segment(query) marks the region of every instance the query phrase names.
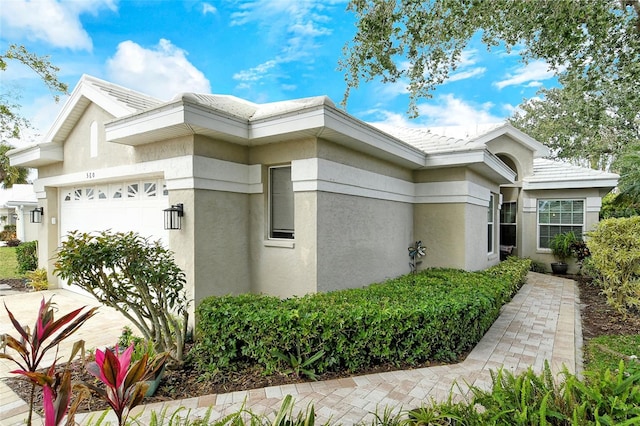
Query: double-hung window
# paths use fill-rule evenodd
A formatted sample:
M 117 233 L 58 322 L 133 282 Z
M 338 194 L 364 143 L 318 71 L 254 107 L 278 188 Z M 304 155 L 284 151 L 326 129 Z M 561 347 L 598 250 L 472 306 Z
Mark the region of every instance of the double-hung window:
M 585 206 L 584 200 L 568 199 L 539 199 L 537 211 L 538 231 L 538 249 L 548 249 L 550 246 L 550 242 L 556 234 L 573 231 L 579 239 L 582 237 L 584 230 Z
M 275 166 L 269 168 L 269 237 L 276 239 L 294 239 L 294 197 L 291 176 L 291 166 Z

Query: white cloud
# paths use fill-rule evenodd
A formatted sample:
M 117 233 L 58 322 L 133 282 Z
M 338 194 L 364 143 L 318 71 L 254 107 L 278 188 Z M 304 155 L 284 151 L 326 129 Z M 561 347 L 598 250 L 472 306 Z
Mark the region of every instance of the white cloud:
M 505 119 L 492 114 L 491 110 L 494 106 L 492 102 L 487 102 L 480 104 L 476 104 L 466 101 L 451 94 L 447 94 L 436 97 L 433 102 L 418 104 L 420 119 L 425 126 L 433 127 L 442 126 L 475 126 L 479 124 L 491 124 L 501 122 Z
M 202 12 L 205 16 L 207 13 L 216 14 L 217 14 L 218 11 L 217 11 L 216 7 L 206 2 L 202 4 Z
M 478 61 L 478 53 L 477 49 L 468 49 L 462 51 L 456 68 L 457 72 L 452 73 L 444 83 L 448 83 L 467 79 L 483 75 L 486 71 L 486 67 L 473 67 Z
M 326 8 L 342 1 L 257 0 L 244 2 L 240 4 L 237 11 L 231 14 L 230 26 L 240 26 L 254 23 L 258 25 L 262 37 L 261 42 L 266 45 L 279 47 L 273 58 L 257 66 L 236 73 L 233 78 L 239 81 L 245 87 L 264 78 L 277 69 L 278 65 L 298 61 L 314 62 L 314 53 L 318 47 L 317 40 L 332 33 L 332 29 L 327 24 L 331 19 Z
M 492 83 L 499 89 L 503 89 L 504 87 L 516 85 L 521 85 L 525 83 L 538 82 L 541 80 L 546 80 L 555 77 L 555 72 L 551 70 L 546 62 L 539 60 L 537 61 L 531 62 L 517 69 L 513 74 L 509 74 L 506 79 Z
M 241 71 L 233 75 L 233 79 L 241 81 L 245 83 L 258 81 L 270 70 L 276 66 L 277 62 L 274 60 L 270 60 L 253 68 Z
M 407 119 L 405 114 L 395 112 L 378 108 L 366 111 L 361 115 L 375 117 L 366 121 L 372 124 L 385 126 L 411 128 L 430 128 L 434 133 L 452 137 L 465 138 L 487 130 L 505 121 L 505 118 L 492 114 L 491 109 L 495 106 L 491 103 L 475 104 L 456 97 L 452 93 L 437 97 L 434 101 L 418 105 L 419 117 L 413 120 Z
M 100 9 L 105 8 L 115 11 L 117 8 L 113 0 L 92 0 L 63 2 L 54 0 L 29 1 L 25 0 L 2 1 L 2 12 L 0 16 L 0 22 L 4 37 L 9 37 L 13 39 L 22 39 L 43 41 L 55 47 L 91 51 L 93 46 L 91 38 L 82 26 L 79 18 L 80 14 L 87 13 L 97 14 Z
M 116 54 L 111 58 L 107 60 L 107 68 L 110 79 L 119 84 L 164 100 L 169 99 L 178 93 L 185 92 L 210 93 L 211 89 L 210 83 L 203 73 L 187 60 L 187 52 L 173 45 L 169 40 L 160 39 L 158 45 L 151 49 L 146 49 L 131 41 L 126 41 L 119 44 Z
M 465 71 L 458 72 L 450 75 L 446 82 L 448 83 L 468 79 L 477 76 L 483 75 L 486 71 L 486 67 L 476 67 L 478 68 L 473 68 L 469 70 Z

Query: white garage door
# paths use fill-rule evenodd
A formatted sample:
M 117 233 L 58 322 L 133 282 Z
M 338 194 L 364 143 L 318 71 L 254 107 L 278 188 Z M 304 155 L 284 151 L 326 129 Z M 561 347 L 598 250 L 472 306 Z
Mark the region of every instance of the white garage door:
M 160 239 L 168 244 L 168 231 L 164 231 L 163 210 L 169 207 L 167 191 L 163 181 L 159 180 L 149 179 L 145 180 L 121 182 L 100 185 L 65 188 L 61 189 L 59 228 L 62 241 L 69 232 L 75 230 L 83 232 L 90 232 L 108 230 L 119 232 L 135 231 L 144 236 L 156 240 Z M 70 286 L 72 290 L 82 292 L 78 287 Z

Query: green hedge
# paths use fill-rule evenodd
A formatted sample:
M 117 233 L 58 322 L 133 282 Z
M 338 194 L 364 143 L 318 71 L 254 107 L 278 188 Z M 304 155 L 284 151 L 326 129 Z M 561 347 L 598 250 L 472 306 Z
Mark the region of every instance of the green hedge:
M 271 296 L 251 294 L 206 298 L 197 308 L 196 343 L 190 354 L 196 368 L 203 372 L 215 372 L 221 369 L 234 369 L 249 365 L 262 365 L 268 373 L 282 369 L 282 362 L 276 353 L 291 354 L 303 361 L 323 350 L 324 354 L 313 366 L 317 373 L 329 371 L 352 371 L 387 362 L 416 364 L 427 360 L 452 361 L 475 345 L 498 316 L 501 307 L 523 283 L 530 265 L 530 260 L 511 258 L 496 267 L 477 273 L 446 269 L 431 269 L 416 275 L 409 275 L 364 288 L 321 293 L 283 300 Z
M 35 270 L 38 266 L 37 245 L 37 241 L 31 241 L 20 244 L 16 248 L 16 257 L 18 264 L 18 269 L 20 273 L 22 273 Z

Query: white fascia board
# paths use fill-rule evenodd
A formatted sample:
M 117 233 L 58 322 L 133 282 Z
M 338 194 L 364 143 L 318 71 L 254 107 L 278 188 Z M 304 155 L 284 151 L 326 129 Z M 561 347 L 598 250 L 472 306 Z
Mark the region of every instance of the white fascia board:
M 325 107 L 325 115 L 326 127 L 349 137 L 363 142 L 375 149 L 392 155 L 415 166 L 422 167 L 425 165 L 426 155 L 423 151 L 411 145 L 401 141 L 383 132 L 377 128 L 361 121 L 335 108 L 331 108 Z
M 248 138 L 248 127 L 246 121 L 230 117 L 193 104 L 180 101 L 175 103 L 167 104 L 153 110 L 111 121 L 105 125 L 106 140 L 115 142 L 126 143 L 128 137 L 176 126 L 199 127 L 209 129 L 244 139 Z M 190 134 L 196 133 L 192 130 Z
M 97 105 L 115 117 L 120 117 L 131 114 L 135 111 L 105 94 L 96 88 L 83 77 L 75 88 L 59 113 L 56 117 L 53 124 L 43 138 L 44 141 L 53 141 L 63 125 L 67 120 L 72 111 L 76 108 L 77 104 L 81 102 L 84 97 Z
M 7 152 L 11 166 L 32 167 L 37 167 L 51 164 L 63 161 L 63 150 L 61 145 L 53 143 L 42 143 L 44 144 L 33 145 L 28 147 L 11 150 Z
M 303 131 L 307 131 L 311 132 L 325 126 L 325 116 L 323 107 L 316 107 L 292 114 L 290 113 L 274 117 L 270 117 L 250 122 L 249 127 L 249 139 L 253 140 Z
M 510 168 L 495 155 L 489 151 L 485 151 L 484 159 L 484 163 L 493 171 L 509 182 L 507 183 L 515 183 L 515 180 L 517 173 Z
M 250 135 L 248 121 L 208 109 L 198 105 L 184 102 L 184 123 L 194 127 L 201 127 L 242 139 L 248 139 Z
M 424 167 L 425 153 L 417 148 L 396 139 L 386 134 L 374 127 L 358 120 L 344 113 L 333 107 L 323 105 L 294 113 L 290 113 L 277 117 L 271 117 L 251 122 L 249 139 L 258 139 L 298 132 L 308 132 L 318 137 L 322 137 L 323 131 L 327 129 L 344 136 L 353 143 L 352 148 L 358 151 L 363 151 L 378 157 L 393 157 L 401 160 L 403 164 L 409 163 L 415 167 Z
M 613 188 L 617 185 L 618 180 L 614 178 L 604 179 L 571 179 L 565 180 L 543 181 L 528 181 L 523 179 L 523 190 L 538 190 L 561 189 L 597 188 Z
M 425 167 L 430 168 L 437 168 L 446 167 L 463 166 L 475 163 L 480 163 L 484 161 L 486 149 L 479 149 L 477 150 L 456 151 L 434 154 L 427 154 Z
M 118 119 L 105 123 L 105 137 L 107 142 L 121 141 L 125 143 L 127 137 L 136 135 L 172 126 L 184 124 L 184 110 L 182 105 L 174 105 L 170 108 L 165 107 L 151 112 L 147 112 Z

